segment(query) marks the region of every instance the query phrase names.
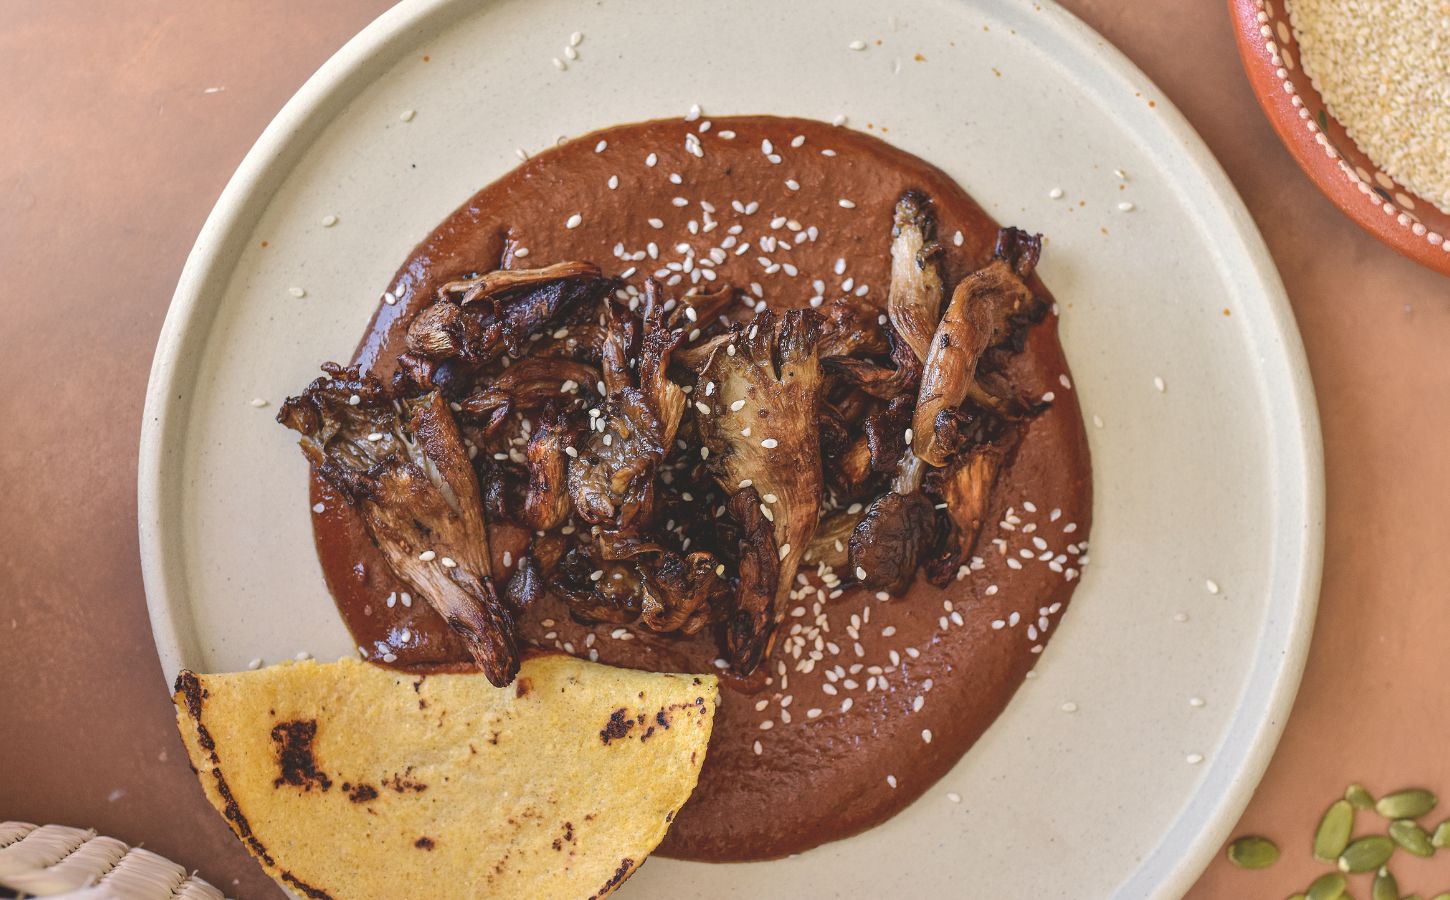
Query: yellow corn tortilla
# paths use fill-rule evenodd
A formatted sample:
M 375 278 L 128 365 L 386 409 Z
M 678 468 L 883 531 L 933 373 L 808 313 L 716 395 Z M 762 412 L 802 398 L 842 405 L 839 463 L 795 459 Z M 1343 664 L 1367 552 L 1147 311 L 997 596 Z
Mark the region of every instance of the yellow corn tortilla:
M 312 900 L 417 897 L 595 898 L 610 894 L 660 842 L 675 814 L 693 791 L 706 751 L 719 692 L 714 676 L 640 673 L 553 655 L 526 660 L 514 684 L 497 689 L 479 674 L 410 675 L 352 660 L 294 663 L 239 674 L 179 675 L 174 696 L 182 738 L 208 798 L 263 867 L 289 891 Z

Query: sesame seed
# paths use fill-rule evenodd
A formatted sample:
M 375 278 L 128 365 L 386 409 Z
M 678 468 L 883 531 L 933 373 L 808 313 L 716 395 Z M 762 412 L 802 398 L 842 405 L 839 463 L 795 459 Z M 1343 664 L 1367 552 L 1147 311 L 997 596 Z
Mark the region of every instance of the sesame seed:
M 258 670 L 263 664 L 263 660 L 260 658 L 253 658 L 248 664 L 248 668 L 252 670 Z
M 778 445 L 778 441 L 773 438 L 766 438 L 761 441 L 761 446 L 767 449 L 775 449 Z
M 433 561 L 437 556 L 436 552 L 430 549 L 422 552 L 417 556 L 420 561 L 428 562 Z
M 551 61 L 555 68 L 561 71 L 568 69 L 566 63 L 561 59 L 555 56 Z
M 1064 191 L 1059 187 L 1053 187 L 1048 194 L 1049 198 L 1056 200 L 1057 199 L 1061 199 L 1064 195 Z
M 577 228 L 581 225 L 583 220 L 581 214 L 575 213 L 568 218 L 565 224 L 566 228 L 571 229 Z
M 1074 702 L 1068 701 L 1061 704 L 1060 709 L 1066 713 L 1075 713 L 1078 709 L 1078 705 Z
M 582 32 L 576 31 L 569 36 L 569 46 L 576 47 L 582 42 L 583 38 Z
M 763 748 L 761 743 L 759 740 L 755 740 L 753 744 L 753 751 L 755 755 L 761 755 L 763 752 Z
M 399 600 L 405 608 L 411 608 L 413 600 L 411 594 L 407 592 L 401 592 L 399 596 Z
M 919 695 L 913 699 L 912 708 L 912 712 L 918 712 L 924 707 L 924 696 Z
M 867 44 L 861 40 L 853 40 L 847 45 L 849 50 L 858 51 L 862 51 L 867 49 Z
M 416 115 L 416 111 L 412 109 L 406 109 L 400 113 L 399 119 L 406 123 L 412 121 Z
M 896 788 L 898 783 L 896 777 L 893 775 L 886 775 L 886 781 L 889 786 L 894 789 Z
M 1154 376 L 1153 382 L 1155 389 L 1161 393 L 1166 391 L 1166 384 L 1164 380 L 1161 376 Z
M 311 659 L 312 657 L 310 653 L 306 651 L 299 651 L 294 658 L 298 661 L 303 661 Z
M 658 159 L 657 154 L 652 152 L 645 158 L 645 166 L 653 168 L 657 163 Z
M 607 185 L 610 190 L 614 190 L 618 188 L 620 182 L 617 175 L 611 175 L 607 182 Z
M 331 227 L 336 225 L 339 220 L 337 215 L 329 214 L 321 218 L 321 225 L 324 227 Z
M 526 161 L 530 158 L 528 153 L 523 147 L 517 147 L 515 150 L 515 154 L 518 159 L 522 161 Z
M 1220 588 L 1217 582 L 1212 579 L 1207 579 L 1205 585 L 1208 592 L 1215 595 L 1219 594 Z
M 1190 753 L 1185 758 L 1186 762 L 1191 765 L 1198 765 L 1204 761 L 1204 755 L 1197 753 Z
M 1190 707 L 1199 708 L 1203 707 L 1205 705 L 1205 701 L 1200 697 L 1195 696 L 1188 699 L 1188 703 Z
M 702 109 L 700 104 L 696 103 L 691 105 L 685 117 L 685 121 L 694 121 L 699 119 L 702 114 Z
M 931 743 L 932 739 L 932 733 L 930 729 L 923 729 L 921 733 L 922 739 L 925 743 Z
M 447 556 L 442 556 L 439 561 L 446 568 L 455 568 L 457 565 L 456 561 Z
M 602 139 L 595 145 L 595 153 L 603 153 L 608 145 L 607 140 Z
M 848 209 L 854 209 L 856 205 L 853 201 L 845 198 L 838 199 L 838 204 L 841 208 Z
M 1117 204 L 1118 211 L 1127 212 L 1134 210 L 1136 206 L 1131 202 L 1125 201 Z
M 299 286 L 293 286 L 288 289 L 290 295 L 295 298 L 302 298 L 306 296 L 306 290 Z
M 759 723 L 758 728 L 763 731 L 769 730 L 773 727 L 774 723 L 772 720 L 765 720 Z

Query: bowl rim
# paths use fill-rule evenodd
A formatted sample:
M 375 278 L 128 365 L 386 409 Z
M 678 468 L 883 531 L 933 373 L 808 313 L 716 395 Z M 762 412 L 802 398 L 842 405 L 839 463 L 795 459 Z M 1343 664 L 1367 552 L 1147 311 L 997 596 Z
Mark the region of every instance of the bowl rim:
M 1239 56 L 1254 95 L 1270 124 L 1301 170 L 1328 200 L 1361 228 L 1407 258 L 1444 275 L 1450 275 L 1450 237 L 1413 220 L 1395 204 L 1383 199 L 1358 176 L 1324 135 L 1322 124 L 1304 113 L 1311 105 L 1287 76 L 1274 35 L 1262 33 L 1271 17 L 1265 0 L 1227 0 Z M 1395 186 L 1417 202 L 1433 208 L 1433 204 L 1396 182 Z M 1330 116 L 1317 92 L 1313 96 L 1324 117 Z

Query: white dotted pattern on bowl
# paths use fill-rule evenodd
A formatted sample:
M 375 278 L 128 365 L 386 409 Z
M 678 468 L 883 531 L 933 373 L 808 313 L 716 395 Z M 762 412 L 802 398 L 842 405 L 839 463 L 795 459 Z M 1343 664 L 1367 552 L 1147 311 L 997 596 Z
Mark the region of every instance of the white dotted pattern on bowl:
M 1395 194 L 1395 203 L 1387 201 L 1374 191 L 1369 173 L 1359 171 L 1343 159 L 1325 135 L 1288 77 L 1288 71 L 1296 66 L 1291 56 L 1280 53 L 1274 30 L 1269 23 L 1272 17 L 1272 8 L 1266 0 L 1257 0 L 1260 34 L 1264 39 L 1263 46 L 1268 58 L 1298 114 L 1315 141 L 1338 166 L 1347 179 L 1374 205 L 1380 208 L 1384 214 L 1395 217 L 1396 222 L 1432 245 L 1450 253 L 1450 243 L 1439 233 L 1428 229 L 1414 213 L 1415 201 L 1402 191 Z M 1289 31 L 1289 25 L 1281 19 L 1278 23 L 1280 38 L 1286 42 Z M 1376 178 L 1391 182 L 1383 187 L 1388 191 L 1395 183 L 1377 171 Z

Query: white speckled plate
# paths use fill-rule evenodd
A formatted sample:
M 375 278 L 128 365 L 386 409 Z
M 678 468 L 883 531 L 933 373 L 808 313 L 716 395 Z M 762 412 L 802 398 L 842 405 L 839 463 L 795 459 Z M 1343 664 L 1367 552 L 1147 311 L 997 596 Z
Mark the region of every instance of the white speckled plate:
M 1041 272 L 1063 305 L 1063 338 L 1088 417 L 1097 487 L 1092 564 L 1049 652 L 998 722 L 944 781 L 894 820 L 859 837 L 778 862 L 715 867 L 655 859 L 625 889 L 633 897 L 813 896 L 1172 897 L 1184 891 L 1226 835 L 1266 764 L 1292 702 L 1309 638 L 1322 554 L 1322 475 L 1315 407 L 1298 336 L 1271 260 L 1227 179 L 1180 115 L 1106 42 L 1051 4 L 994 0 L 746 2 L 434 0 L 397 6 L 348 44 L 297 93 L 245 159 L 204 228 L 182 276 L 153 367 L 140 455 L 140 538 L 154 633 L 168 678 L 181 666 L 223 671 L 306 652 L 332 658 L 353 650 L 321 580 L 311 541 L 304 464 L 291 435 L 271 422 L 278 401 L 313 377 L 318 360 L 347 357 L 390 275 L 412 246 L 465 197 L 515 164 L 514 152 L 615 123 L 686 112 L 847 116 L 950 172 L 997 217 L 1050 235 Z M 552 64 L 575 29 L 585 37 L 567 71 Z

